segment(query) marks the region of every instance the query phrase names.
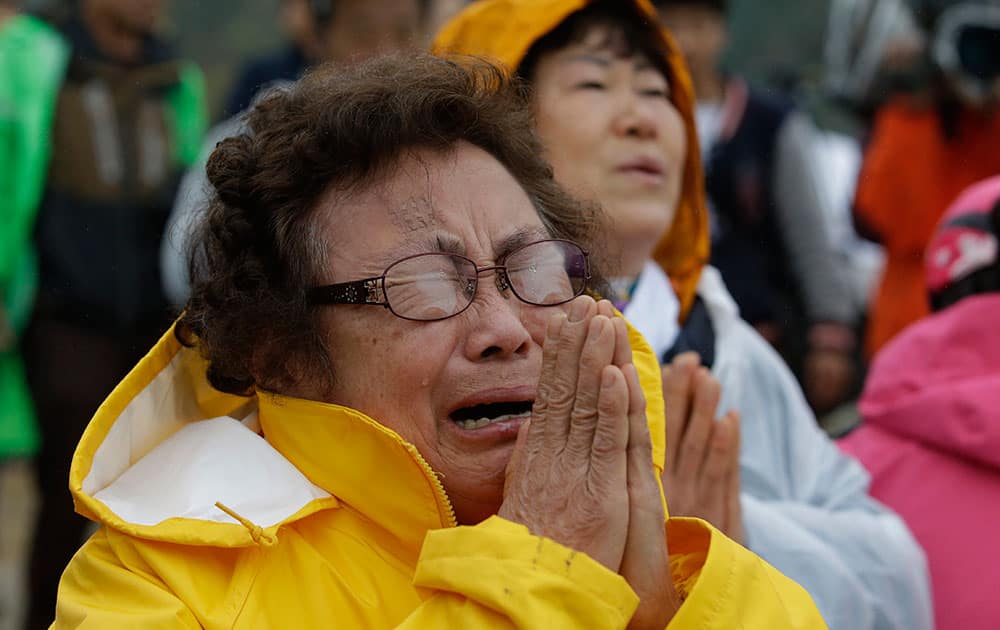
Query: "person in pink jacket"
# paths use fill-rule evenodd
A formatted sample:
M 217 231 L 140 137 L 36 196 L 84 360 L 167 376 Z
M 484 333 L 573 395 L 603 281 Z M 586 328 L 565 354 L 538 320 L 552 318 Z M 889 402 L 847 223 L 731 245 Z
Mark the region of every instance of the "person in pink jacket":
M 900 513 L 926 551 L 931 575 L 937 628 L 947 629 L 982 630 L 1000 628 L 1000 598 L 996 597 L 1000 576 L 1000 537 L 995 535 L 1000 516 L 1000 316 L 1000 261 L 997 254 L 1000 231 L 1000 175 L 970 186 L 952 204 L 939 225 L 925 256 L 927 284 L 934 313 L 907 328 L 878 354 L 872 366 L 860 404 L 863 425 L 839 442 L 844 451 L 859 458 L 872 474 L 871 495 Z

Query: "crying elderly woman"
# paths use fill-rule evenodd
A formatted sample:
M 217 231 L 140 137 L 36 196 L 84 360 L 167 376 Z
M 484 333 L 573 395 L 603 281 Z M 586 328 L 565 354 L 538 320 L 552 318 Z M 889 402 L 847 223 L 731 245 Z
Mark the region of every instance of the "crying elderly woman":
M 664 430 L 657 357 L 607 302 L 595 298 L 601 286 L 591 240 L 599 218 L 560 191 L 541 155 L 521 90 L 492 65 L 411 55 L 378 59 L 350 69 L 320 68 L 286 91 L 269 95 L 249 115 L 247 132 L 221 142 L 206 166 L 214 192 L 191 253 L 195 283 L 185 314 L 102 405 L 83 437 L 73 462 L 71 485 L 79 511 L 102 525 L 69 565 L 60 585 L 56 627 L 411 627 L 633 628 L 823 627 L 806 593 L 746 550 L 697 519 L 668 519 L 659 484 Z

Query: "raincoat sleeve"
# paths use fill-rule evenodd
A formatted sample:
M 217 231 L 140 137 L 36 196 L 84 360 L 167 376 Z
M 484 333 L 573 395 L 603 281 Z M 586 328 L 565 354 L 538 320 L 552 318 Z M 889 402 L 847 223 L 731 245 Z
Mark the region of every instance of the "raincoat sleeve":
M 476 627 L 561 628 L 625 628 L 639 601 L 624 580 L 589 558 L 547 539 L 531 536 L 526 527 L 494 517 L 475 527 L 462 527 L 428 533 L 413 582 L 426 596 L 425 602 L 401 625 L 405 628 Z M 668 629 L 790 628 L 815 630 L 826 627 L 807 592 L 751 552 L 732 541 L 700 519 L 675 518 L 666 523 L 674 586 L 685 600 Z
M 106 530 L 101 529 L 84 545 L 71 562 L 60 581 L 54 630 L 69 628 L 84 630 L 131 628 L 161 629 L 201 628 L 202 626 L 188 607 L 147 567 L 140 562 L 124 561 L 109 542 Z
M 545 538 L 532 536 L 524 526 L 495 516 L 478 525 L 432 531 L 427 534 L 413 582 L 427 598 L 403 624 L 402 628 L 481 627 L 556 628 L 589 627 L 600 628 L 625 628 L 638 604 L 638 598 L 623 578 L 586 556 Z
M 724 387 L 720 410 L 739 409 L 743 417 L 743 448 L 741 456 L 743 514 L 748 546 L 783 573 L 802 585 L 812 596 L 831 628 L 856 630 L 929 629 L 933 624 L 927 567 L 923 553 L 900 518 L 868 496 L 869 477 L 859 463 L 840 452 L 819 427 L 796 382 L 779 357 L 763 341 L 748 330 L 738 337 L 740 361 L 730 362 L 718 376 Z

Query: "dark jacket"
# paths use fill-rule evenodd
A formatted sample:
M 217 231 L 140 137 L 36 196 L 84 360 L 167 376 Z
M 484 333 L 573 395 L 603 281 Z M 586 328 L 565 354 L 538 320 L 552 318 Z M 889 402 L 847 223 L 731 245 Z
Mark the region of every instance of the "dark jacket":
M 160 283 L 158 255 L 160 241 L 181 169 L 194 158 L 204 126 L 204 104 L 200 74 L 192 67 L 179 61 L 164 43 L 152 37 L 145 42 L 140 63 L 127 67 L 103 57 L 79 18 L 71 16 L 60 28 L 73 52 L 57 100 L 51 135 L 51 154 L 47 182 L 37 216 L 35 233 L 40 267 L 39 313 L 110 331 L 162 318 L 166 305 Z
M 852 325 L 856 316 L 846 278 L 837 267 L 835 252 L 825 222 L 825 215 L 817 178 L 822 176 L 812 164 L 810 151 L 814 137 L 810 121 L 780 96 L 747 88 L 744 82 L 734 79 L 727 90 L 727 118 L 722 137 L 708 150 L 706 164 L 706 186 L 713 214 L 711 263 L 720 270 L 738 305 L 742 317 L 752 324 L 770 322 L 786 326 L 790 318 L 806 323 L 831 322 Z

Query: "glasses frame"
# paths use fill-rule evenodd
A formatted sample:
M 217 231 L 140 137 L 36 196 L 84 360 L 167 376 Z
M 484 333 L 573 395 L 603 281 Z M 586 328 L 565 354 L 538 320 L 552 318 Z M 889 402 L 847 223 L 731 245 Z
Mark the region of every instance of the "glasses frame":
M 527 243 L 508 253 L 500 260 L 500 264 L 480 267 L 471 259 L 463 255 L 440 252 L 425 252 L 404 257 L 388 265 L 381 275 L 358 280 L 313 287 L 307 290 L 307 300 L 311 306 L 332 305 L 362 305 L 381 306 L 387 309 L 395 316 L 405 320 L 426 322 L 443 320 L 459 315 L 472 305 L 478 292 L 479 277 L 483 272 L 496 271 L 496 286 L 501 293 L 508 289 L 522 302 L 530 305 L 543 307 L 556 306 L 569 302 L 586 292 L 591 279 L 589 257 L 589 252 L 578 244 L 567 239 L 542 239 Z M 475 285 L 472 297 L 466 305 L 457 312 L 441 317 L 429 319 L 409 317 L 400 314 L 393 309 L 387 298 L 385 287 L 386 276 L 393 267 L 412 259 L 427 255 L 440 255 L 467 261 L 475 272 Z M 509 279 L 506 262 L 511 256 L 528 247 L 547 242 L 565 243 L 577 248 L 583 254 L 584 268 L 583 284 L 573 296 L 552 304 L 541 304 L 527 300 L 517 293 Z

